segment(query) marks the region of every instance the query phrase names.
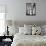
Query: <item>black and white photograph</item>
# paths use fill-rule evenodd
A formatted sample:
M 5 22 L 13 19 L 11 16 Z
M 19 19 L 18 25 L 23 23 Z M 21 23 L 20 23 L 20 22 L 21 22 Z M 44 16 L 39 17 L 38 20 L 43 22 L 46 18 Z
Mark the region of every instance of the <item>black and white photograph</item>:
M 29 16 L 35 16 L 36 14 L 36 3 L 26 3 L 26 15 Z

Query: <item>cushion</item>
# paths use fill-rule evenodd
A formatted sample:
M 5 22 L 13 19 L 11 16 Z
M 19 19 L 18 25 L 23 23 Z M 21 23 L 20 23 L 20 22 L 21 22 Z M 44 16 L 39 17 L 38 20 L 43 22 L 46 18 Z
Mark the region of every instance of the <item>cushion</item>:
M 32 27 L 32 35 L 37 35 L 41 34 L 41 28 L 38 26 L 34 27 Z
M 26 28 L 25 26 L 25 30 L 24 34 L 29 35 L 33 34 L 32 33 L 32 29 L 30 28 Z
M 43 25 L 42 27 L 43 35 L 46 35 L 46 25 Z
M 19 33 L 22 34 L 30 35 L 32 32 L 31 33 L 31 28 L 21 27 L 19 27 Z
M 24 27 L 29 28 L 33 29 L 32 28 L 32 25 L 28 25 L 24 24 Z
M 9 35 L 14 35 L 19 32 L 19 28 L 14 26 L 9 26 Z
M 42 25 L 41 28 L 41 34 L 43 37 L 45 30 L 44 25 Z
M 46 33 L 46 25 L 43 25 L 42 28 L 44 28 L 44 32 Z
M 32 34 L 32 25 L 30 25 L 24 24 L 25 29 L 30 31 L 27 31 L 31 33 L 29 34 Z
M 24 30 L 25 32 L 24 27 L 19 27 L 19 32 L 20 34 L 24 34 Z

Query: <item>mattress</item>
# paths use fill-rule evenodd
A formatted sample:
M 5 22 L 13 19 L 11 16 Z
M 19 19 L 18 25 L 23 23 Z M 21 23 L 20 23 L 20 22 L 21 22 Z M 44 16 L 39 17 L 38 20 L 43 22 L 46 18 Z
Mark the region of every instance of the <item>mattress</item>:
M 13 41 L 11 45 L 12 46 L 46 46 L 46 36 L 34 35 L 26 35 L 20 34 L 16 34 L 13 39 Z

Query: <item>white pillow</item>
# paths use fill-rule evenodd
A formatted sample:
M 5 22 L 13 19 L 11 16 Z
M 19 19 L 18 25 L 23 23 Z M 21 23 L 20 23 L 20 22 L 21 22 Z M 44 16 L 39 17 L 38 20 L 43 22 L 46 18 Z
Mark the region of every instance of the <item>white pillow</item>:
M 32 33 L 31 28 L 21 27 L 19 27 L 19 33 L 21 34 L 25 34 L 30 35 Z
M 32 27 L 32 35 L 37 34 L 35 35 L 39 35 L 41 32 L 41 28 L 38 26 L 34 27 Z
M 42 28 L 44 29 L 44 33 L 46 33 L 46 25 L 43 25 Z
M 24 27 L 19 27 L 19 32 L 20 34 L 24 34 L 24 30 L 25 32 Z
M 36 27 L 32 27 L 32 35 L 36 34 Z
M 24 27 L 29 28 L 33 29 L 32 28 L 32 25 L 28 25 L 24 24 Z
M 28 34 L 32 34 L 32 25 L 28 25 L 24 24 L 24 26 L 28 33 L 29 32 L 31 33 Z M 30 31 L 28 31 L 28 30 L 29 30 Z
M 14 26 L 9 26 L 9 35 L 14 35 L 19 32 L 19 28 Z
M 41 35 L 44 35 L 45 29 L 44 25 L 42 25 L 41 28 Z
M 32 33 L 32 29 L 30 28 L 26 28 L 25 26 L 25 30 L 24 34 L 31 35 Z

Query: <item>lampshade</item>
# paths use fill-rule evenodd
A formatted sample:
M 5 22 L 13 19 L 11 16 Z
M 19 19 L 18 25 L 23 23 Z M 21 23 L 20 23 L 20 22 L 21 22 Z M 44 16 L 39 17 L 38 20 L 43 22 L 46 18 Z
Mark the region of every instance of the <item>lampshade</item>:
M 12 26 L 12 20 L 6 20 L 6 25 L 8 26 Z

